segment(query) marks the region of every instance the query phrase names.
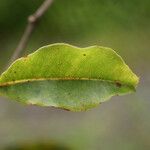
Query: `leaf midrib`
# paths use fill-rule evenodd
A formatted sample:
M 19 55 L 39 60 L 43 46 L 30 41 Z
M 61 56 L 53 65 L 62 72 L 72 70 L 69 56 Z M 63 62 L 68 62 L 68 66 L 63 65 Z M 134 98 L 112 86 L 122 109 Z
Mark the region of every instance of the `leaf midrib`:
M 13 81 L 6 82 L 2 83 L 0 83 L 0 87 L 7 86 L 15 85 L 18 84 L 31 82 L 42 81 L 50 80 L 53 81 L 60 81 L 58 80 L 63 81 L 72 81 L 70 80 L 75 81 L 75 80 L 82 81 L 98 81 L 107 82 L 115 84 L 120 83 L 122 87 L 123 86 L 127 86 L 132 87 L 135 89 L 135 87 L 133 85 L 125 83 L 121 81 L 108 80 L 104 79 L 88 78 L 72 78 L 74 77 L 70 78 L 72 77 L 68 78 L 67 77 L 65 78 L 38 78 L 28 79 L 24 79 Z

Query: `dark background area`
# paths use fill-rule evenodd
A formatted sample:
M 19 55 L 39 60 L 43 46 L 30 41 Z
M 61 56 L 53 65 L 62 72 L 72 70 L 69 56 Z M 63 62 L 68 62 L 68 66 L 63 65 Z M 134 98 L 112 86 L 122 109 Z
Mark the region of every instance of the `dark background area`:
M 22 55 L 25 55 L 32 52 L 42 46 L 58 42 L 66 42 L 77 46 L 84 47 L 97 44 L 103 46 L 110 47 L 123 57 L 125 61 L 140 78 L 140 83 L 137 89 L 137 92 L 123 97 L 115 97 L 110 100 L 91 110 L 86 112 L 75 113 L 53 108 L 44 108 L 32 106 L 26 106 L 19 103 L 0 97 L 0 148 L 11 145 L 23 143 L 31 143 L 37 141 L 52 142 L 67 146 L 74 150 L 97 150 L 101 149 L 106 150 L 150 150 L 150 108 L 149 94 L 150 88 L 150 72 L 149 68 L 150 56 L 150 0 L 74 0 L 54 0 L 53 4 L 45 14 L 37 26 L 27 46 Z M 2 73 L 4 67 L 8 62 L 15 49 L 27 23 L 27 17 L 34 12 L 40 6 L 43 1 L 41 0 L 0 0 L 0 68 Z

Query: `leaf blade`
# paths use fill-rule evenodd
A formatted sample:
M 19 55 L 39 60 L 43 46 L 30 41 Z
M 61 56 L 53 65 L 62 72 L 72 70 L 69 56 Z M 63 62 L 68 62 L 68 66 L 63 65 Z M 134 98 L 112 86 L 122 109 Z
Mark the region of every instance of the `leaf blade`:
M 70 110 L 73 111 L 83 111 L 91 108 L 99 104 L 100 103 L 105 101 L 111 97 L 117 94 L 118 95 L 122 95 L 129 92 L 133 92 L 135 88 L 127 86 L 124 85 L 120 87 L 118 87 L 118 85 L 111 82 L 102 81 L 96 80 L 78 80 L 74 82 L 74 80 L 65 80 L 67 81 L 61 80 L 44 80 L 42 81 L 35 81 L 27 83 L 11 85 L 12 86 L 4 86 L 4 88 L 0 89 L 0 93 L 4 92 L 3 93 L 3 95 L 7 95 L 13 99 L 15 99 L 22 102 L 26 104 L 34 104 L 42 106 L 52 106 Z
M 5 87 L 12 87 L 14 88 L 20 86 L 27 88 L 23 84 L 32 86 L 33 83 L 54 81 L 59 83 L 62 81 L 67 83 L 71 82 L 70 86 L 65 93 L 72 93 L 71 89 L 74 84 L 76 85 L 79 81 L 85 84 L 84 82 L 89 83 L 87 82 L 94 83 L 99 83 L 99 92 L 101 93 L 105 91 L 106 88 L 109 84 L 111 91 L 107 90 L 108 94 L 107 94 L 109 98 L 113 95 L 122 94 L 120 89 L 124 89 L 127 93 L 132 92 L 136 87 L 138 82 L 138 78 L 130 69 L 125 63 L 119 55 L 115 53 L 112 49 L 98 46 L 94 46 L 85 48 L 80 48 L 76 47 L 66 44 L 53 44 L 49 46 L 43 47 L 38 50 L 32 54 L 24 58 L 21 58 L 14 62 L 9 68 L 9 69 L 0 76 L 0 91 L 2 95 L 9 95 L 10 98 L 12 94 L 8 94 L 10 89 Z M 87 105 L 95 106 L 103 100 L 101 99 L 108 99 L 103 95 L 101 98 L 97 93 L 99 101 L 91 103 L 92 99 L 86 101 L 87 103 L 85 107 L 85 103 L 77 106 L 78 107 L 69 107 L 69 103 L 63 106 L 59 104 L 60 105 L 54 106 L 72 110 L 73 111 L 79 111 L 91 108 Z M 75 94 L 79 95 L 79 102 L 86 94 L 84 92 L 81 96 L 79 91 Z M 63 103 L 67 102 L 65 101 L 64 95 L 59 93 L 61 95 Z M 50 101 L 50 96 L 43 104 Z M 69 99 L 74 99 L 77 95 L 74 94 L 72 98 Z M 117 88 L 113 94 L 114 86 Z M 24 97 L 28 93 L 33 94 L 29 92 L 25 92 Z M 74 100 L 75 105 L 77 105 L 77 100 Z M 91 88 L 91 96 L 94 92 Z M 83 85 L 78 85 L 77 90 L 80 86 L 82 87 Z M 50 93 L 50 89 L 47 86 L 47 88 Z M 34 100 L 37 103 L 33 103 L 38 105 L 39 103 Z M 81 109 L 83 104 L 85 108 Z M 56 103 L 57 99 L 54 99 L 55 103 Z M 104 84 L 104 82 L 107 83 L 107 86 Z M 7 92 L 5 94 L 4 88 Z M 18 99 L 15 96 L 14 99 Z M 32 88 L 29 90 L 33 91 Z M 51 86 L 51 83 L 48 85 Z M 93 85 L 93 89 L 95 89 Z M 61 89 L 58 90 L 61 91 Z M 89 91 L 89 89 L 86 90 Z

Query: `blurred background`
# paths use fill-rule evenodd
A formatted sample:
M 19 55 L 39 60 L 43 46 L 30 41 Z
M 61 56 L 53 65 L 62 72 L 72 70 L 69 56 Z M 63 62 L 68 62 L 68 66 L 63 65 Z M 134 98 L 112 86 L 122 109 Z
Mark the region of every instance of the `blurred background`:
M 110 101 L 106 102 L 91 110 L 84 112 L 77 113 L 51 108 L 44 108 L 33 106 L 28 106 L 0 97 L 0 149 L 13 146 L 27 143 L 31 144 L 40 142 L 53 143 L 58 146 L 67 148 L 71 150 L 128 150 L 150 150 L 150 98 L 150 71 L 149 67 L 150 63 L 150 0 L 73 0 L 54 0 L 53 4 L 45 14 L 36 28 L 27 46 L 22 55 L 30 53 L 42 46 L 58 42 L 66 42 L 77 46 L 84 47 L 97 44 L 102 46 L 111 47 L 122 56 L 125 61 L 140 78 L 140 83 L 135 93 L 121 97 L 113 97 Z M 34 12 L 41 4 L 44 0 L 0 0 L 0 69 L 2 73 L 4 67 L 8 62 L 20 39 L 23 33 L 27 23 L 27 17 Z

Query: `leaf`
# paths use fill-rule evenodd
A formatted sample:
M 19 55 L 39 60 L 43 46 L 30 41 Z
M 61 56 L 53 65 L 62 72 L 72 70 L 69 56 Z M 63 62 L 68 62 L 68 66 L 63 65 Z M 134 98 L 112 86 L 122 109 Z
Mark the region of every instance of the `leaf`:
M 4 148 L 2 149 L 5 150 L 69 150 L 71 149 L 67 146 L 63 144 L 63 145 L 57 142 L 53 141 L 47 141 L 49 142 L 43 141 L 45 142 L 41 141 L 32 141 L 23 143 L 18 143 L 16 142 L 15 144 L 11 144 L 7 146 Z
M 104 47 L 97 46 L 93 46 L 85 48 L 80 48 L 66 44 L 59 43 L 46 46 L 39 49 L 26 57 L 21 58 L 15 61 L 0 77 L 0 95 L 2 95 L 21 102 L 28 104 L 33 104 L 43 106 L 52 106 L 73 111 L 83 111 L 91 108 L 96 106 L 100 103 L 105 101 L 111 97 L 115 95 L 121 95 L 135 91 L 138 82 L 138 78 L 130 69 L 124 62 L 121 57 L 117 54 L 112 49 Z

